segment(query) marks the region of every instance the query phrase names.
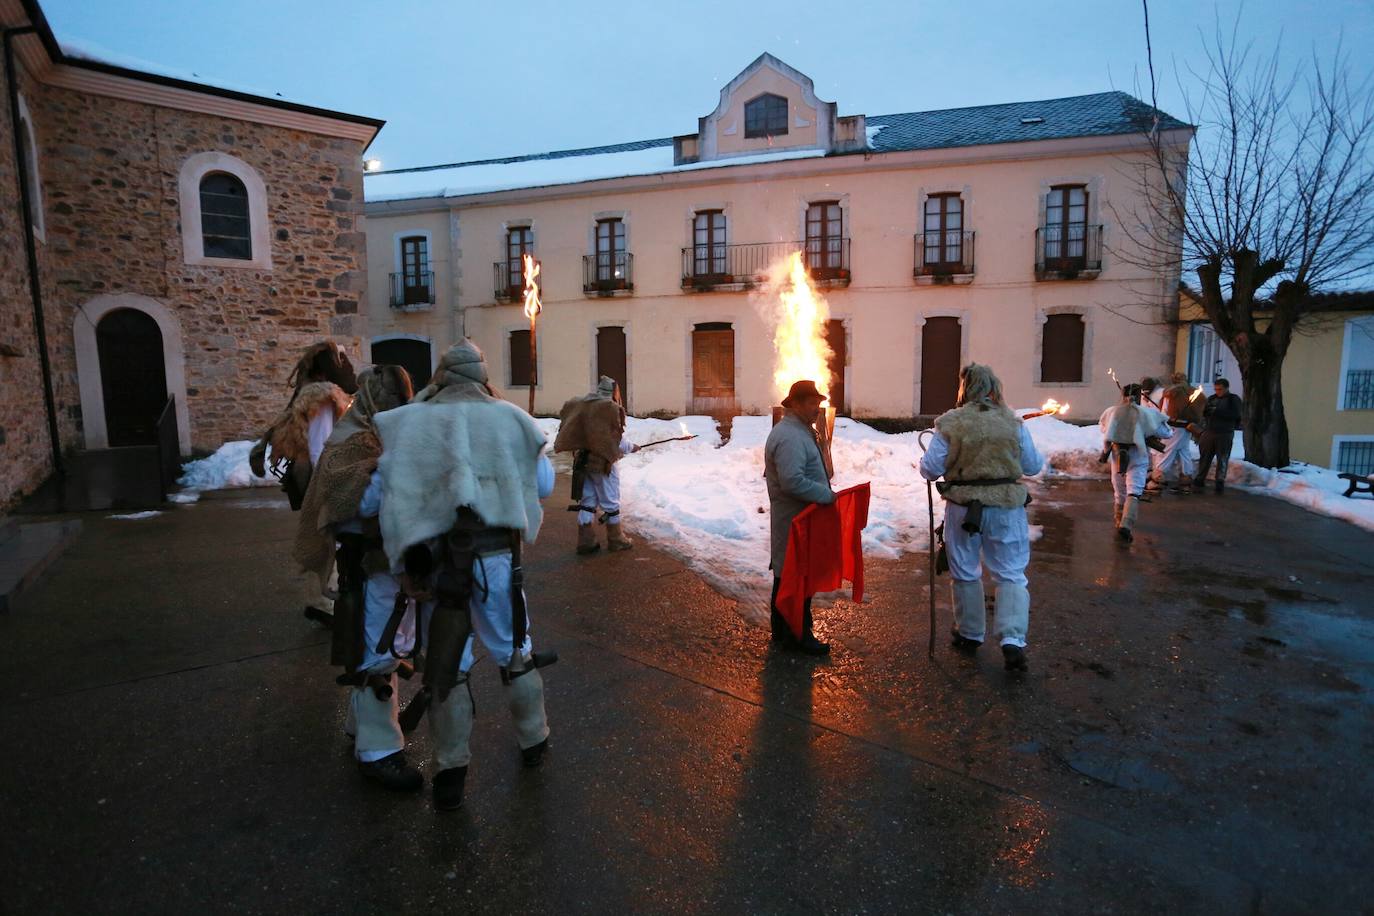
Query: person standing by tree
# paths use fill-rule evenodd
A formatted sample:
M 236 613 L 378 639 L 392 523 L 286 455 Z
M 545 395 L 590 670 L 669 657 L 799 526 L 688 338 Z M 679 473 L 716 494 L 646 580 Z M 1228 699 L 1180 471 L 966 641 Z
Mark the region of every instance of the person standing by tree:
M 1197 474 L 1194 480 L 1194 490 L 1202 493 L 1214 457 L 1216 461 L 1215 492 L 1222 495 L 1236 430 L 1242 428 L 1243 408 L 1242 399 L 1230 392 L 1229 380 L 1219 377 L 1214 383 L 1214 394 L 1208 398 L 1204 411 L 1204 428 L 1199 441 L 1200 456 Z

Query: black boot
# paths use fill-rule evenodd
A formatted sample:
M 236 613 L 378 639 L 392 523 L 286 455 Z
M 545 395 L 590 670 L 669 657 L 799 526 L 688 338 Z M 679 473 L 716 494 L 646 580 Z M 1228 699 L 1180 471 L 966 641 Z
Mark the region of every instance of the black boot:
M 1215 483 L 1215 491 L 1217 495 L 1222 495 L 1224 492 L 1224 481 L 1219 479 Z
M 954 648 L 963 652 L 974 653 L 982 644 L 980 640 L 974 640 L 966 637 L 959 633 L 956 627 L 950 631 L 952 639 L 951 643 Z
M 325 628 L 332 628 L 334 620 L 334 615 L 330 612 L 308 605 L 304 606 L 303 615 L 306 619 L 316 623 Z
M 403 750 L 376 761 L 368 762 L 359 761 L 358 767 L 364 776 L 390 790 L 401 792 L 417 792 L 423 785 L 423 776 L 418 770 L 407 765 Z
M 830 655 L 830 645 L 819 641 L 814 635 L 812 629 L 813 622 L 809 603 L 804 613 L 803 626 L 803 633 L 798 645 L 798 651 L 808 655 L 820 657 Z
M 1121 527 L 1117 529 L 1117 536 L 1119 541 L 1124 544 L 1130 544 L 1133 540 L 1133 534 L 1130 528 Z
M 433 800 L 436 810 L 455 810 L 461 807 L 467 766 L 462 766 L 442 770 L 433 779 Z
M 1002 651 L 1004 658 L 1004 668 L 1008 671 L 1017 671 L 1024 672 L 1028 670 L 1028 664 L 1024 649 L 1014 645 L 1002 645 Z
M 530 768 L 539 766 L 542 762 L 544 755 L 548 748 L 548 738 L 531 747 L 522 749 L 521 753 L 523 766 Z
M 788 644 L 797 641 L 789 625 L 776 608 L 772 607 L 770 611 L 770 628 L 772 641 Z

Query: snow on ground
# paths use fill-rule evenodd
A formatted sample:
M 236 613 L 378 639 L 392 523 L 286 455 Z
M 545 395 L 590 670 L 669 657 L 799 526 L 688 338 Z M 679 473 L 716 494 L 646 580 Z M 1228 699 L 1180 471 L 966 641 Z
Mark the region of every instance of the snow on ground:
M 680 557 L 718 591 L 739 599 L 744 616 L 761 621 L 767 615 L 769 514 L 763 471 L 763 446 L 772 424 L 770 416 L 735 417 L 730 440 L 723 447 L 713 418 L 690 416 L 671 420 L 630 418 L 627 430 L 629 440 L 640 445 L 690 434 L 698 438 L 683 442 L 668 442 L 625 457 L 620 464 L 625 525 L 635 534 Z M 869 524 L 864 533 L 865 556 L 889 558 L 928 548 L 930 507 L 926 485 L 915 467 L 921 456 L 920 433 L 885 434 L 849 418 L 838 418 L 832 450 L 836 490 L 866 481 L 872 484 Z M 1374 531 L 1374 499 L 1344 499 L 1344 484 L 1332 470 L 1299 464 L 1289 473 L 1264 470 L 1241 460 L 1232 460 L 1228 480 L 1238 489 L 1270 495 Z M 1040 477 L 1102 478 L 1106 468 L 1098 462 L 1101 440 L 1097 427 L 1079 427 L 1050 416 L 1025 421 L 1047 465 Z M 229 442 L 210 457 L 186 464 L 180 484 L 192 492 L 233 487 L 278 485 L 274 477 L 254 478 L 246 461 L 252 442 Z M 564 483 L 547 503 L 547 511 L 561 511 L 570 500 Z M 551 444 L 557 435 L 557 419 L 536 420 Z M 943 518 L 943 502 L 937 496 L 933 504 L 936 524 Z
M 763 446 L 772 425 L 771 416 L 736 416 L 729 441 L 723 448 L 713 448 L 709 440 L 664 446 L 626 457 L 621 464 L 623 511 L 629 528 L 682 558 L 717 590 L 740 600 L 746 617 L 765 619 L 771 576 L 767 568 L 769 531 L 768 500 L 763 474 Z M 838 417 L 832 449 L 836 490 L 867 481 L 873 485 L 868 526 L 864 533 L 865 556 L 895 558 L 906 552 L 926 550 L 929 543 L 929 504 L 926 485 L 915 466 L 920 458 L 919 433 L 885 434 L 852 419 Z M 1047 462 L 1047 474 L 1070 476 L 1101 476 L 1099 433 L 1049 417 L 1026 421 Z M 634 442 L 646 441 L 651 435 L 643 424 L 665 422 L 630 420 L 629 435 Z M 934 510 L 936 525 L 943 519 L 943 502 L 936 496 Z M 688 418 L 694 423 L 710 423 L 709 418 Z
M 279 481 L 274 476 L 260 477 L 253 474 L 249 466 L 248 457 L 254 443 L 250 440 L 225 443 L 213 455 L 183 464 L 183 474 L 176 482 L 187 490 L 176 496 L 175 502 L 194 502 L 187 491 L 198 493 L 202 491 L 257 486 L 280 486 Z
M 1245 461 L 1233 459 L 1228 469 L 1228 484 L 1244 491 L 1258 493 L 1285 500 L 1315 513 L 1340 519 L 1374 532 L 1374 500 L 1367 496 L 1350 498 L 1343 497 L 1348 482 L 1339 478 L 1338 472 L 1325 468 L 1298 462 L 1280 471 L 1262 468 Z
M 106 517 L 110 519 L 125 520 L 142 520 L 159 516 L 163 513 L 159 510 L 148 510 L 139 512 L 124 514 L 114 514 Z

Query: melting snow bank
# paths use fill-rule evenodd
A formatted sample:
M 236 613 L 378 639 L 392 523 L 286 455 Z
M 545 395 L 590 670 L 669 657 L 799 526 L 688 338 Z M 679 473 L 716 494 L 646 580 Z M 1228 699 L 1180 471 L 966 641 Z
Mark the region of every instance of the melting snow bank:
M 1259 467 L 1246 461 L 1232 460 L 1227 473 L 1228 484 L 1249 492 L 1255 492 L 1288 501 L 1312 512 L 1340 519 L 1370 531 L 1374 531 L 1374 499 L 1343 497 L 1348 484 L 1332 470 L 1299 462 L 1280 471 Z
M 715 589 L 739 600 L 746 618 L 765 620 L 772 574 L 768 571 L 769 509 L 763 473 L 763 446 L 772 425 L 771 417 L 745 416 L 734 418 L 730 440 L 722 449 L 711 418 L 690 416 L 676 421 L 630 420 L 627 435 L 638 444 L 688 432 L 703 433 L 699 439 L 660 446 L 624 458 L 621 465 L 623 510 L 629 528 L 682 558 Z M 837 489 L 868 481 L 872 483 L 869 523 L 863 537 L 866 556 L 896 558 L 904 552 L 925 550 L 929 541 L 929 504 L 926 485 L 915 466 L 921 456 L 917 433 L 886 434 L 849 418 L 838 418 L 832 451 L 836 472 L 833 485 Z M 1047 474 L 1067 476 L 1101 476 L 1100 437 L 1095 429 L 1077 427 L 1049 416 L 1026 421 L 1047 462 Z M 550 440 L 556 434 L 557 421 L 540 421 Z M 943 516 L 943 503 L 936 495 L 934 513 L 937 524 Z
M 250 440 L 225 443 L 213 454 L 205 458 L 185 463 L 182 474 L 177 483 L 192 492 L 256 486 L 272 486 L 280 484 L 274 476 L 260 477 L 253 474 L 249 466 L 248 457 L 254 443 Z M 195 502 L 186 494 L 174 494 L 174 502 Z

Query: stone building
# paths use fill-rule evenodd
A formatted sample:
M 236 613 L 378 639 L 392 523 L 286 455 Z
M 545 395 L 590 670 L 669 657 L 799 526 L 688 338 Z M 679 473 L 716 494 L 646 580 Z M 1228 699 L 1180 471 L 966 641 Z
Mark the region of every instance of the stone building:
M 288 369 L 304 346 L 328 334 L 357 351 L 364 339 L 365 237 L 362 227 L 362 155 L 383 122 L 127 68 L 63 51 L 35 0 L 0 0 L 6 110 L 0 121 L 0 511 L 79 452 L 148 444 L 170 400 L 178 451 L 183 455 L 254 435 L 284 402 Z
M 539 320 L 536 411 L 549 412 L 604 373 L 621 379 L 633 412 L 763 411 L 776 401 L 772 331 L 757 302 L 758 277 L 787 252 L 800 251 L 829 302 L 833 389 L 840 407 L 859 417 L 931 415 L 953 405 L 959 365 L 972 359 L 996 365 L 1016 406 L 1039 404 L 1050 396 L 1072 405 L 1072 417 L 1095 417 L 1119 396 L 1107 369 L 1137 377 L 1172 368 L 1176 346 L 1166 322 L 1177 310 L 1177 278 L 1132 267 L 1124 224 L 1140 207 L 1138 169 L 1148 161 L 1149 106 L 1121 92 L 959 109 L 878 115 L 841 115 L 835 102 L 818 99 L 811 79 L 766 53 L 721 89 L 717 106 L 680 137 L 366 175 L 370 283 L 367 302 L 373 356 L 427 368 L 456 335 L 467 333 L 488 352 L 496 381 L 516 403 L 526 403 L 530 376 L 528 326 L 520 307 L 521 255 L 531 253 L 541 264 L 545 308 Z M 1193 129 L 1163 114 L 1157 126 L 1170 146 L 1186 153 Z

